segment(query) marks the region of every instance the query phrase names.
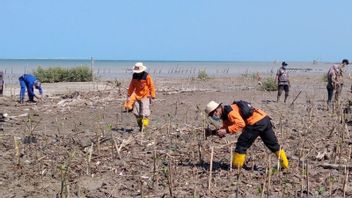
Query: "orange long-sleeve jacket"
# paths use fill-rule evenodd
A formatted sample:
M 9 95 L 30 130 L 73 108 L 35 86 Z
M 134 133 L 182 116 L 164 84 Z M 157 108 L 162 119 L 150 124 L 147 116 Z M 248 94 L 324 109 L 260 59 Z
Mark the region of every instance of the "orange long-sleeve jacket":
M 154 83 L 152 77 L 146 72 L 145 72 L 138 74 L 134 73 L 131 80 L 128 91 L 128 95 L 129 97 L 133 94 L 131 93 L 135 93 L 136 99 L 139 100 L 143 99 L 143 98 L 151 96 L 152 97 L 156 97 L 156 93 Z
M 232 111 L 228 113 L 227 118 L 227 119 L 223 121 L 223 127 L 221 128 L 225 128 L 228 132 L 229 133 L 235 133 L 240 131 L 248 125 L 253 125 L 257 122 L 264 118 L 264 117 L 268 115 L 263 111 L 259 109 L 257 109 L 252 113 L 254 114 L 245 121 L 241 116 L 239 107 L 235 104 L 233 104 L 231 105 Z

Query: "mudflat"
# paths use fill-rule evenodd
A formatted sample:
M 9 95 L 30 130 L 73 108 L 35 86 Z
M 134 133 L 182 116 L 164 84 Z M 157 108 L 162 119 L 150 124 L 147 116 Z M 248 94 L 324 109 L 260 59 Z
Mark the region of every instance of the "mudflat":
M 306 196 L 315 197 L 340 196 L 352 197 L 351 174 L 346 170 L 351 169 L 351 143 L 348 115 L 327 110 L 326 103 L 327 95 L 326 84 L 320 75 L 296 75 L 291 77 L 292 86 L 287 104 L 282 102 L 276 103 L 276 92 L 262 91 L 256 81 L 250 77 L 216 78 L 201 80 L 194 78 L 156 78 L 157 97 L 151 105 L 152 112 L 150 126 L 139 133 L 134 116 L 122 109 L 129 81 L 124 79 L 119 86 L 113 82 L 73 83 L 43 84 L 46 96 L 36 104 L 29 103 L 18 104 L 16 96 L 20 90 L 16 87 L 8 87 L 5 91 L 5 96 L 0 98 L 1 107 L 0 113 L 8 115 L 0 121 L 0 197 L 52 197 L 69 195 L 69 197 L 237 197 L 260 197 L 268 193 L 273 197 L 285 197 Z M 204 128 L 211 124 L 204 114 L 205 105 L 211 100 L 230 104 L 235 99 L 246 100 L 269 114 L 272 120 L 276 134 L 289 159 L 290 166 L 288 170 L 275 170 L 278 162 L 276 156 L 267 149 L 259 137 L 249 150 L 245 168 L 240 170 L 235 170 L 230 167 L 231 151 L 240 133 L 231 135 L 221 139 L 216 136 L 204 137 Z M 342 104 L 346 105 L 351 95 L 349 91 L 351 81 L 347 78 L 342 97 Z M 297 100 L 291 104 L 298 94 Z

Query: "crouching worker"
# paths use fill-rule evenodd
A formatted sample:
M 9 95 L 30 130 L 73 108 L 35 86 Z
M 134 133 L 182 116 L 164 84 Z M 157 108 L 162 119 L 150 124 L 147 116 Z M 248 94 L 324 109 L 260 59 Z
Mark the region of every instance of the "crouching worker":
M 244 101 L 236 101 L 231 105 L 225 105 L 221 103 L 219 104 L 211 100 L 207 105 L 205 111 L 212 119 L 217 120 L 222 120 L 223 126 L 215 131 L 216 135 L 223 137 L 227 134 L 231 134 L 242 131 L 242 133 L 239 137 L 234 151 L 232 165 L 236 168 L 240 168 L 244 165 L 246 156 L 246 152 L 248 148 L 252 145 L 258 136 L 260 136 L 265 145 L 280 159 L 280 163 L 282 168 L 288 168 L 289 164 L 284 150 L 282 148 L 280 151 L 280 146 L 272 128 L 272 124 L 268 115 L 263 111 L 259 109 L 253 107 L 248 103 Z
M 28 74 L 23 74 L 19 79 L 20 84 L 21 88 L 20 93 L 20 101 L 18 102 L 22 103 L 24 102 L 25 92 L 27 88 L 27 90 L 29 100 L 27 101 L 31 102 L 35 102 L 34 99 L 35 96 L 37 99 L 41 99 L 43 95 L 43 90 L 41 84 L 41 83 L 34 75 Z M 38 89 L 39 91 L 39 95 L 34 93 L 34 88 Z
M 154 83 L 152 79 L 151 75 L 146 72 L 146 67 L 141 62 L 137 62 L 133 69 L 133 74 L 132 79 L 129 86 L 128 93 L 129 101 L 135 101 L 133 108 L 133 113 L 136 117 L 139 128 L 141 131 L 143 127 L 147 127 L 149 124 L 149 117 L 151 113 L 150 108 L 151 99 L 155 99 L 156 94 L 155 91 Z

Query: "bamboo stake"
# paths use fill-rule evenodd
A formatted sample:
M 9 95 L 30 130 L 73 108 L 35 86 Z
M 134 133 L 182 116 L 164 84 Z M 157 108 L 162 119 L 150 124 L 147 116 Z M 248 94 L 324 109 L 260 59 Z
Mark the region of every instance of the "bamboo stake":
M 229 161 L 230 172 L 232 172 L 233 166 L 232 168 L 233 154 L 233 147 L 231 144 L 229 148 L 230 148 L 230 163 Z
M 261 198 L 265 197 L 264 196 L 265 189 L 265 185 L 267 181 L 268 173 L 268 167 L 266 167 L 265 170 L 265 175 L 264 180 L 262 186 Z M 265 160 L 267 160 L 268 156 L 268 155 L 265 151 Z
M 236 198 L 239 198 L 239 187 L 241 180 L 241 167 L 238 167 L 237 169 L 238 173 L 237 177 L 236 190 Z
M 269 154 L 268 159 L 268 170 L 269 168 L 268 173 L 268 182 L 267 193 L 267 197 L 271 196 L 270 195 L 271 185 L 271 176 L 272 172 L 271 165 L 271 157 Z
M 157 170 L 156 166 L 156 162 L 157 156 L 156 149 L 154 146 L 153 164 L 153 180 L 152 185 L 154 189 L 154 186 L 156 174 L 156 168 Z
M 347 197 L 346 196 L 346 185 L 348 182 L 348 172 L 349 172 L 346 166 L 345 167 L 345 176 L 343 184 L 343 198 Z
M 172 180 L 173 182 L 172 173 L 172 164 L 171 166 L 172 162 L 172 159 L 169 159 L 169 172 L 168 170 L 169 175 L 168 173 L 169 187 L 170 197 L 172 198 L 173 196 L 173 189 Z
M 15 153 L 16 159 L 16 165 L 19 166 L 20 164 L 20 138 L 15 136 L 14 137 L 15 151 L 16 155 Z
M 90 147 L 88 156 L 87 161 L 87 165 L 86 174 L 89 175 L 90 169 L 90 164 L 92 156 L 93 151 L 93 147 L 94 143 L 91 143 L 91 147 Z
M 212 177 L 213 161 L 214 148 L 212 147 L 211 146 L 211 150 L 210 163 L 209 173 L 208 182 L 208 193 L 210 193 L 211 187 Z
M 302 161 L 302 165 L 301 176 L 301 190 L 300 197 L 303 198 L 303 193 L 304 189 L 303 191 L 304 187 L 304 179 L 305 165 L 304 161 Z
M 329 173 L 328 182 L 329 180 L 329 197 L 332 198 L 332 180 L 331 173 Z
M 309 173 L 308 166 L 309 168 L 308 161 L 307 159 L 306 161 L 306 172 L 305 170 L 306 174 L 306 186 L 307 198 L 309 197 Z

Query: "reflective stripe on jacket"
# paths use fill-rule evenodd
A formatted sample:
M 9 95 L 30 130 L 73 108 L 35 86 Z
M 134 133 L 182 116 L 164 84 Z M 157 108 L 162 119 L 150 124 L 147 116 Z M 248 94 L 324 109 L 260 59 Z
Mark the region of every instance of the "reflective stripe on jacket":
M 128 96 L 131 96 L 133 92 L 136 94 L 136 98 L 137 100 L 141 100 L 143 98 L 150 96 L 155 97 L 156 95 L 154 84 L 154 83 L 151 76 L 146 72 L 143 72 L 139 74 L 134 73 L 131 81 L 129 87 L 128 92 Z
M 224 128 L 230 133 L 235 133 L 240 131 L 248 125 L 253 125 L 257 122 L 264 118 L 264 117 L 268 115 L 263 111 L 259 109 L 256 109 L 251 117 L 249 117 L 246 121 L 241 117 L 239 108 L 236 104 L 232 104 L 231 106 L 233 110 L 227 115 L 227 119 L 225 120 L 223 120 L 223 128 Z

